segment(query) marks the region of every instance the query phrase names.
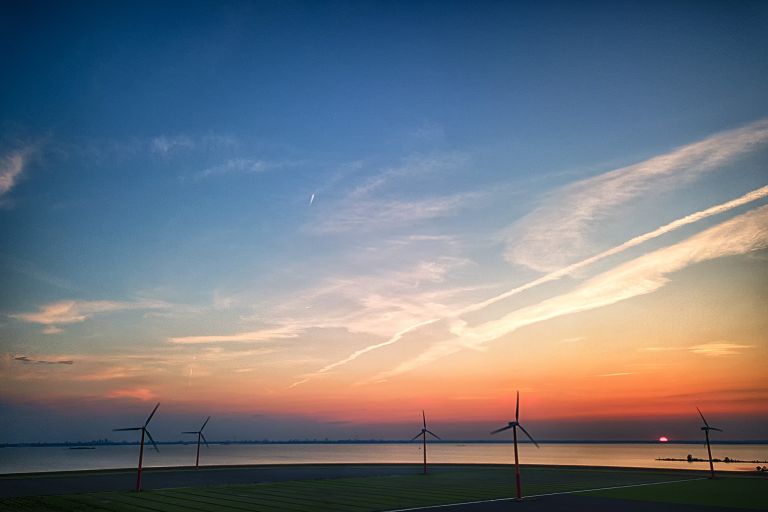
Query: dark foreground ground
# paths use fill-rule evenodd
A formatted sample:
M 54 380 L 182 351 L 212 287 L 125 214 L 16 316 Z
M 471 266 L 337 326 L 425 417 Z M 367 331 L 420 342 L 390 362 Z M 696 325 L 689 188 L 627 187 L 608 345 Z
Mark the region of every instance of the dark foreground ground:
M 523 512 L 579 510 L 632 512 L 637 511 L 688 512 L 698 510 L 714 512 L 727 510 L 768 509 L 768 479 L 743 475 L 731 475 L 708 481 L 701 472 L 636 469 L 535 466 L 523 467 L 524 501 L 514 501 L 514 468 L 506 465 L 435 465 L 425 477 L 416 465 L 319 465 L 225 467 L 149 469 L 144 475 L 144 492 L 131 491 L 135 484 L 135 470 L 73 472 L 0 476 L 0 510 L 79 511 L 227 512 L 250 511 L 270 511 L 309 512 L 338 511 L 359 512 L 419 510 L 470 512 L 484 512 L 516 510 Z

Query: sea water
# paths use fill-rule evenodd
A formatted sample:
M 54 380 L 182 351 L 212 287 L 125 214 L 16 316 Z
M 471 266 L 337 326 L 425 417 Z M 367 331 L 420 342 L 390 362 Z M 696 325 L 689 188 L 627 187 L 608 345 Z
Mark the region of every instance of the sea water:
M 422 459 L 421 442 L 410 443 L 366 444 L 215 444 L 201 447 L 200 459 L 201 465 L 296 464 L 311 463 L 420 463 Z M 707 459 L 706 447 L 702 444 L 584 444 L 542 443 L 540 450 L 528 443 L 519 445 L 521 463 L 533 464 L 607 466 L 677 469 L 708 469 L 708 462 L 666 461 L 655 460 L 659 458 L 686 458 L 689 453 L 695 458 Z M 72 449 L 65 447 L 0 447 L 0 474 L 9 473 L 124 468 L 136 467 L 139 449 L 137 445 L 107 445 L 89 449 Z M 437 463 L 511 463 L 513 459 L 513 446 L 508 443 L 432 443 L 427 446 L 429 462 Z M 146 467 L 194 466 L 196 451 L 196 444 L 180 445 L 160 445 L 160 453 L 149 447 L 145 447 L 144 462 Z M 712 446 L 713 457 L 749 460 L 768 460 L 768 444 L 718 444 Z M 717 471 L 755 471 L 757 463 L 722 463 L 714 463 Z

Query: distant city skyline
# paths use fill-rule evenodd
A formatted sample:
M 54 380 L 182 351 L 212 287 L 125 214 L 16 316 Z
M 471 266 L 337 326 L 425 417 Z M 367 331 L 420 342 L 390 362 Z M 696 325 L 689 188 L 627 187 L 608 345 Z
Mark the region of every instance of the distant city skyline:
M 205 434 L 213 439 L 408 439 L 426 409 L 436 432 L 446 439 L 490 439 L 486 432 L 512 417 L 516 390 L 525 398 L 525 425 L 541 439 L 697 439 L 699 406 L 728 439 L 765 439 L 768 416 L 768 69 L 768 8 L 763 2 L 523 3 L 465 2 L 257 2 L 65 3 L 5 2 L 0 9 L 0 36 L 6 80 L 0 83 L 0 401 L 0 443 L 116 438 L 110 429 L 143 420 L 157 401 L 162 403 L 151 430 L 159 442 L 214 416 Z

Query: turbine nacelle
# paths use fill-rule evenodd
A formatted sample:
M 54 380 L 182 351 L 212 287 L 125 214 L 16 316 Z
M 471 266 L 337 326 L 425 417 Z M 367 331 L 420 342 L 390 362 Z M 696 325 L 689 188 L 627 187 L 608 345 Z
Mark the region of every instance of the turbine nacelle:
M 697 406 L 697 409 L 704 424 L 701 428 L 702 431 L 708 431 L 712 430 L 714 431 L 723 432 L 723 430 L 719 428 L 713 427 L 710 426 L 707 421 L 700 409 Z

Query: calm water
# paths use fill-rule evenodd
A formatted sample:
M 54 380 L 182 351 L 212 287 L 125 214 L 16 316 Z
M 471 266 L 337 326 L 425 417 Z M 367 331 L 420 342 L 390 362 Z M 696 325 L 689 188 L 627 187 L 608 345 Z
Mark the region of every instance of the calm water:
M 421 446 L 417 443 L 397 444 L 358 444 L 215 445 L 201 448 L 201 464 L 212 465 L 258 464 L 335 463 L 417 463 L 421 461 Z M 520 456 L 523 463 L 698 469 L 706 469 L 707 463 L 670 462 L 654 460 L 663 457 L 684 458 L 689 454 L 699 458 L 706 458 L 706 449 L 704 445 L 671 444 L 543 444 L 540 450 L 529 444 L 520 445 Z M 136 466 L 139 446 L 105 446 L 90 450 L 73 450 L 66 448 L 0 448 L 0 473 L 31 472 L 65 470 L 122 468 Z M 514 458 L 511 444 L 446 444 L 428 445 L 429 461 L 439 463 L 510 463 Z M 145 465 L 157 467 L 170 466 L 186 466 L 194 464 L 196 445 L 162 445 L 158 454 L 153 449 L 145 450 Z M 768 445 L 713 445 L 713 458 L 757 459 L 768 460 Z M 716 470 L 741 471 L 755 469 L 756 463 L 716 463 Z

